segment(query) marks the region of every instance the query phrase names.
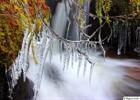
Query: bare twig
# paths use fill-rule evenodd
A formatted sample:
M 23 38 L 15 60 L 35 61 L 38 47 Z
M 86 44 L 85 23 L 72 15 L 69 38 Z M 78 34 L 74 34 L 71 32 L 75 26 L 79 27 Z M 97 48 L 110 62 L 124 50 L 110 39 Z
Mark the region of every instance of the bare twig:
M 92 34 L 88 39 L 89 41 L 101 28 L 106 24 L 104 23 L 98 27 Z

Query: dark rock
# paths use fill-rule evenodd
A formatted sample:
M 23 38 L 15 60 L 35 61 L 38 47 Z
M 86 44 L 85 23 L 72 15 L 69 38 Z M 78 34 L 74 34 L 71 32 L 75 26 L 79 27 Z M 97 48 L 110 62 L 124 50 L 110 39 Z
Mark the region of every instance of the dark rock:
M 0 65 L 0 100 L 9 100 L 8 97 L 9 93 L 8 95 L 8 89 L 9 89 L 6 76 L 5 71 L 5 67 Z
M 22 72 L 20 79 L 19 77 L 18 83 L 13 90 L 13 95 L 12 93 L 13 100 L 33 100 L 34 93 L 33 88 L 34 85 L 32 81 L 27 78 L 26 77 L 26 81 L 25 82 L 23 78 L 23 74 Z

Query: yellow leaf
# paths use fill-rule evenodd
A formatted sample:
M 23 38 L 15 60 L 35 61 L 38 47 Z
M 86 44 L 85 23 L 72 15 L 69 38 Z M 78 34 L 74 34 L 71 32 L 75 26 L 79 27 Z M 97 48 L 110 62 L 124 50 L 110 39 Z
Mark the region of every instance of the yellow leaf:
M 84 4 L 84 0 L 79 0 L 80 5 L 82 6 Z
M 50 12 L 47 11 L 44 16 L 44 20 L 47 24 L 50 17 Z
M 38 34 L 41 28 L 42 24 L 42 23 L 40 19 L 38 17 L 36 20 L 36 27 L 34 32 L 37 34 L 37 32 Z
M 34 46 L 33 41 L 32 43 L 32 53 L 35 64 L 38 64 L 38 61 L 35 55 Z

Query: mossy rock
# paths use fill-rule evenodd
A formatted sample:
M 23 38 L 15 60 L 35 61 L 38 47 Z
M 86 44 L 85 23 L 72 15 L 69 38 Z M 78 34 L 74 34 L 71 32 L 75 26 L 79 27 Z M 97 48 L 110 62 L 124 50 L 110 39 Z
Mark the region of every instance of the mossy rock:
M 4 2 L 1 2 L 0 7 L 0 65 L 7 67 L 5 68 L 9 68 L 9 67 L 13 62 L 16 58 L 18 54 L 21 47 L 22 42 L 23 38 L 23 30 L 21 24 L 22 26 L 20 19 L 19 21 L 19 17 L 16 14 L 16 12 L 13 7 L 13 5 L 10 5 L 9 0 L 8 0 Z

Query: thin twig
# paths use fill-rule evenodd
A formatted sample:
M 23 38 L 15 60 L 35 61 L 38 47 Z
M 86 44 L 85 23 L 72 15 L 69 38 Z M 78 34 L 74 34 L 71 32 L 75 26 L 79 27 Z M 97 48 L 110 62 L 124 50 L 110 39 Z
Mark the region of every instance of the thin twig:
M 105 23 L 101 25 L 92 33 L 92 35 L 87 39 L 89 40 L 102 28 L 105 24 Z

